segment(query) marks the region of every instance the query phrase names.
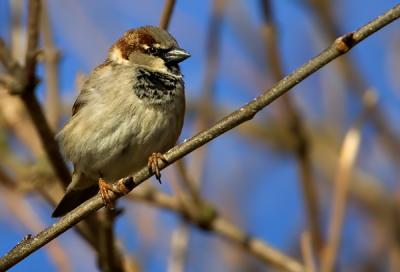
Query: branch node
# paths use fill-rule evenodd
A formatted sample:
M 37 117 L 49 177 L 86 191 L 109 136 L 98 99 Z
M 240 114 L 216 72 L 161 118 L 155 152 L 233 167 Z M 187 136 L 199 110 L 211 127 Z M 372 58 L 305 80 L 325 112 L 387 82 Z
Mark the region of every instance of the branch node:
M 343 54 L 344 53 L 348 52 L 356 43 L 355 39 L 354 38 L 354 32 L 352 32 L 342 36 L 335 40 L 335 46 L 338 51 Z
M 216 219 L 218 215 L 217 211 L 211 204 L 202 202 L 194 211 L 186 211 L 184 218 L 188 220 L 193 222 L 200 228 L 206 231 L 210 230 L 212 222 Z
M 124 179 L 123 180 L 123 184 L 126 188 L 127 189 L 130 191 L 134 189 L 135 186 L 136 188 L 136 185 L 133 177 L 131 176 L 128 177 Z

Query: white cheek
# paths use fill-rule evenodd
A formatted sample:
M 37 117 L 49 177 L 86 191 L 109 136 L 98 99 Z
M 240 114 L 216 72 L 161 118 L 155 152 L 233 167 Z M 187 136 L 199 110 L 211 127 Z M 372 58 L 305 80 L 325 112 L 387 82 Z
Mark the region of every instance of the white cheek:
M 168 74 L 168 70 L 165 64 L 164 60 L 163 60 L 160 58 L 154 58 L 151 62 L 150 67 L 154 69 L 155 70 L 163 72 L 167 72 Z
M 120 49 L 116 48 L 114 48 L 110 51 L 109 55 L 109 59 L 117 63 L 122 64 L 128 64 L 129 62 L 129 61 L 123 58 Z

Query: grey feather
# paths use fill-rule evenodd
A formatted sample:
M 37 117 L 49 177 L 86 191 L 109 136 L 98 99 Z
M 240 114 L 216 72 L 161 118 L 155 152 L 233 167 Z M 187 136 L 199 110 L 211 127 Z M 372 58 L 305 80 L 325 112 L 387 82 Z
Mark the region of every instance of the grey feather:
M 127 48 L 119 48 L 129 42 L 134 42 L 138 40 L 135 36 L 139 30 L 145 33 L 146 27 L 126 33 L 110 50 L 109 58 L 92 72 L 85 83 L 73 107 L 73 116 L 57 136 L 64 153 L 68 159 L 72 161 L 75 167 L 74 176 L 65 196 L 56 209 L 53 215 L 58 215 L 62 214 L 96 193 L 95 188 L 100 177 L 109 182 L 114 182 L 133 173 L 146 165 L 150 155 L 155 152 L 164 153 L 176 143 L 182 128 L 185 108 L 184 86 L 183 79 L 177 64 L 167 65 L 160 57 L 149 55 L 138 49 L 131 52 L 126 51 L 138 45 Z M 167 48 L 178 48 L 176 41 L 165 31 L 152 27 L 149 31 L 156 42 L 161 43 L 165 40 Z

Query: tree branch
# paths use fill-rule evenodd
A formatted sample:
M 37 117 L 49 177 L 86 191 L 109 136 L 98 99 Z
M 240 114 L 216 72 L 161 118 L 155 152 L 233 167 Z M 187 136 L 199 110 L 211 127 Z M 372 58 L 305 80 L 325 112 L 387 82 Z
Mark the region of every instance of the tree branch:
M 38 50 L 39 38 L 39 30 L 41 14 L 41 0 L 30 0 L 28 3 L 28 17 L 27 44 L 27 48 L 25 56 L 25 67 L 24 72 L 25 76 L 24 80 L 25 92 L 29 91 L 33 92 L 37 82 L 36 75 L 36 67 Z
M 35 73 L 36 65 L 39 25 L 40 18 L 41 0 L 29 0 L 28 15 L 28 35 L 27 33 L 28 43 L 27 50 L 25 59 L 26 65 L 22 66 L 18 65 L 12 58 L 4 43 L 0 39 L 0 60 L 10 75 L 14 76 L 14 81 L 18 83 L 18 88 L 10 88 L 10 91 L 15 94 L 19 94 L 22 101 L 27 110 L 40 137 L 41 142 L 51 165 L 60 181 L 66 187 L 70 181 L 71 177 L 68 169 L 59 150 L 57 143 L 54 138 L 54 134 L 48 124 L 39 102 L 34 93 L 37 81 Z
M 323 250 L 321 265 L 321 271 L 326 272 L 334 271 L 334 266 L 337 256 L 341 240 L 342 229 L 346 207 L 349 182 L 350 178 L 350 174 L 353 167 L 359 150 L 361 139 L 361 127 L 364 121 L 364 112 L 357 122 L 349 130 L 345 135 L 341 149 L 338 165 L 337 176 L 336 176 L 331 208 L 328 237 L 327 242 Z
M 369 36 L 400 17 L 400 5 L 397 5 L 374 20 L 355 31 L 340 37 L 330 46 L 317 56 L 280 81 L 274 86 L 252 101 L 224 118 L 208 129 L 198 134 L 187 141 L 176 146 L 164 155 L 168 163 L 164 163 L 160 166 L 164 168 L 174 162 L 217 137 L 237 126 L 253 118 L 255 114 L 278 98 L 300 82 L 333 60 L 349 51 L 354 46 Z M 0 270 L 6 270 L 14 265 L 67 230 L 90 214 L 104 206 L 101 196 L 97 195 L 66 215 L 57 222 L 30 239 L 21 242 L 17 245 L 0 259 Z M 126 178 L 123 182 L 127 188 L 132 189 L 139 185 L 151 176 L 149 170 L 145 167 L 132 177 Z M 111 201 L 119 197 L 110 193 Z
M 176 0 L 166 0 L 166 3 L 163 10 L 160 22 L 160 28 L 167 29 L 169 25 L 171 16 L 175 5 Z
M 61 110 L 60 111 L 61 106 L 59 90 L 59 64 L 61 55 L 59 50 L 55 47 L 54 42 L 52 30 L 49 17 L 47 0 L 42 0 L 42 7 L 41 26 L 43 37 L 43 53 L 45 65 L 46 75 L 46 99 L 45 103 L 46 115 L 49 124 L 52 129 L 57 129 L 60 120 Z

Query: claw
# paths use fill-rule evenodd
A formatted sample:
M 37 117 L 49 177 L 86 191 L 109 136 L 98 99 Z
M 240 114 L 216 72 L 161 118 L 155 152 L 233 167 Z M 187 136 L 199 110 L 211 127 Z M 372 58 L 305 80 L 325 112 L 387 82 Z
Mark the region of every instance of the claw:
M 101 178 L 100 177 L 98 182 L 100 194 L 105 205 L 107 207 L 112 210 L 113 208 L 114 210 L 114 204 L 110 198 L 109 191 L 114 191 L 113 187 L 107 183 L 104 179 Z
M 126 186 L 124 182 L 124 179 L 121 179 L 117 182 L 116 187 L 118 189 L 113 191 L 116 192 L 116 193 L 124 195 L 129 193 L 130 191 Z
M 149 157 L 148 162 L 148 166 L 147 164 L 149 171 L 150 171 L 155 174 L 156 179 L 158 180 L 161 185 L 161 178 L 160 167 L 159 165 L 160 161 L 167 163 L 167 161 L 164 156 L 160 153 L 154 153 Z
M 121 179 L 117 182 L 115 188 L 114 186 L 109 184 L 102 178 L 100 178 L 98 182 L 99 186 L 100 195 L 101 195 L 103 202 L 108 208 L 112 210 L 115 208 L 110 196 L 109 191 L 111 191 L 116 194 L 123 195 L 124 195 L 130 192 L 130 190 L 126 187 L 124 183 L 124 179 Z

